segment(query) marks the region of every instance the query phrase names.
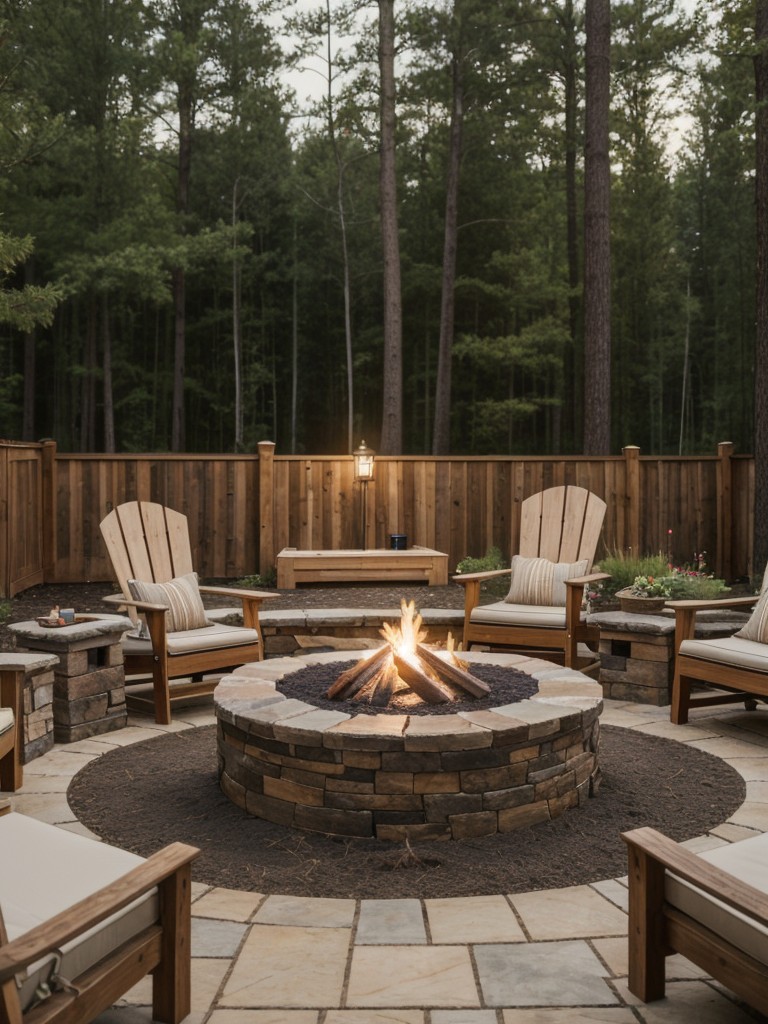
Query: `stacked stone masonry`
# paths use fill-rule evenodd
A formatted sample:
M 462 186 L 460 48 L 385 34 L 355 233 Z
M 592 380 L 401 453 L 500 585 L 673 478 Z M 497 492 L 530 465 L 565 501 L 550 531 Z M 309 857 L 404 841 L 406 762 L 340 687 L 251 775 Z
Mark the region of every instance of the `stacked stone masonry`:
M 601 687 L 583 674 L 520 655 L 471 653 L 466 658 L 516 667 L 539 679 L 538 696 L 503 707 L 438 716 L 356 715 L 319 709 L 303 701 L 286 698 L 274 687 L 277 678 L 297 670 L 296 659 L 278 659 L 246 666 L 222 680 L 215 692 L 221 788 L 231 800 L 251 814 L 285 825 L 331 834 L 394 840 L 459 839 L 508 831 L 557 816 L 592 796 L 599 781 L 599 716 L 602 709 Z M 359 653 L 307 655 L 305 661 L 356 659 Z
M 11 623 L 9 627 L 16 634 L 18 648 L 55 654 L 59 661 L 53 672 L 51 709 L 54 741 L 64 743 L 77 741 L 125 727 L 127 721 L 124 668 L 121 641 L 122 635 L 131 625 L 130 620 L 119 616 L 113 616 L 85 621 L 58 629 L 48 629 L 33 622 Z
M 58 662 L 57 656 L 34 653 L 14 651 L 0 653 L 0 673 L 10 675 L 14 686 L 21 688 L 21 704 L 23 719 L 23 742 L 22 763 L 26 764 L 52 749 L 54 744 L 53 698 L 54 684 L 54 668 Z

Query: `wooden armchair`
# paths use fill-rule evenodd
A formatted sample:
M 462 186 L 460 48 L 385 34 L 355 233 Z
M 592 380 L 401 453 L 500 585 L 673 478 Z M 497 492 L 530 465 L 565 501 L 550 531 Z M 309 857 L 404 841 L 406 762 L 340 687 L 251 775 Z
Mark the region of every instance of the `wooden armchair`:
M 24 671 L 13 668 L 0 666 L 0 790 L 14 792 L 23 785 L 23 771 L 22 764 L 24 743 L 23 720 L 23 695 Z
M 629 876 L 629 990 L 646 1003 L 665 996 L 665 958 L 675 953 L 682 954 L 761 1013 L 768 1014 L 768 874 L 764 868 L 768 859 L 768 833 L 696 855 L 649 827 L 622 834 L 628 848 Z
M 277 596 L 273 593 L 208 586 L 199 587 L 194 572 L 186 515 L 152 502 L 130 502 L 114 508 L 99 525 L 123 596 L 106 600 L 126 609 L 138 626 L 138 612 L 146 618 L 146 635 L 128 635 L 123 639 L 126 679 L 126 700 L 133 706 L 153 710 L 157 722 L 165 724 L 171 722 L 171 701 L 212 692 L 222 672 L 263 658 L 263 641 L 258 617 L 261 601 Z M 243 627 L 207 623 L 200 594 L 216 594 L 242 602 Z M 150 699 L 131 691 L 133 675 L 151 677 L 154 688 Z
M 179 1024 L 190 1012 L 191 921 L 190 864 L 200 851 L 176 842 L 145 860 L 134 855 L 19 814 L 0 814 L 0 1024 L 86 1024 L 110 1006 L 146 975 L 152 973 L 153 1019 L 170 1024 Z
M 606 510 L 606 503 L 595 494 L 577 486 L 557 486 L 531 496 L 522 502 L 519 543 L 512 547 L 518 551 L 509 569 L 453 576 L 453 580 L 465 587 L 464 648 L 468 650 L 476 644 L 540 655 L 573 668 L 590 667 L 579 662 L 578 646 L 581 642 L 594 649 L 599 641 L 599 630 L 586 624 L 582 610 L 584 587 L 609 577 L 606 573 L 590 573 Z M 480 588 L 484 581 L 504 575 L 512 576 L 510 593 L 505 600 L 480 605 Z
M 768 594 L 765 588 L 762 595 L 728 598 L 721 600 L 680 600 L 667 602 L 666 607 L 674 609 L 676 617 L 675 638 L 675 668 L 672 691 L 670 718 L 676 724 L 687 724 L 690 708 L 744 702 L 748 703 L 756 696 L 768 699 L 768 644 L 737 635 L 713 639 L 695 639 L 696 616 L 699 611 L 730 609 L 748 610 Z

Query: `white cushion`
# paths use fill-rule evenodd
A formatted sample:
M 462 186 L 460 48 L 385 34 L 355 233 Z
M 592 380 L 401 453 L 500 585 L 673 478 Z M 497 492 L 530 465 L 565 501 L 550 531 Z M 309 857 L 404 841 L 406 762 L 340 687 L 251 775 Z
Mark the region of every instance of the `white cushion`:
M 704 640 L 690 639 L 682 642 L 679 651 L 681 655 L 732 666 L 768 673 L 768 645 L 758 642 L 741 638 L 738 634 L 728 637 Z
M 557 629 L 564 629 L 566 622 L 565 608 L 557 606 L 540 606 L 528 604 L 511 604 L 505 600 L 475 607 L 470 614 L 470 621 L 482 624 L 519 625 L 543 627 Z
M 542 606 L 565 606 L 567 593 L 564 580 L 582 576 L 589 571 L 589 559 L 584 559 L 575 563 L 554 563 L 545 558 L 527 558 L 516 554 L 512 560 L 511 567 L 512 571 L 510 590 L 505 600 L 510 604 Z
M 245 627 L 232 626 L 215 623 L 199 629 L 194 629 L 167 634 L 167 649 L 169 654 L 175 655 L 207 650 L 240 646 L 259 642 L 259 635 L 256 630 Z M 150 641 L 127 634 L 123 640 L 122 646 L 124 655 L 132 655 L 151 654 L 152 650 Z
M 182 631 L 205 627 L 207 623 L 204 606 L 200 594 L 197 573 L 190 573 L 165 583 L 145 582 L 129 578 L 128 585 L 134 600 L 155 604 L 167 605 L 166 620 L 166 627 L 169 632 Z
M 768 924 L 753 920 L 668 872 L 665 878 L 665 895 L 670 904 L 701 923 L 762 963 L 768 966 Z M 768 833 L 756 837 L 704 852 L 699 856 L 764 893 L 768 893 Z
M 17 813 L 0 816 L 0 908 L 11 941 L 117 879 L 143 862 L 143 858 Z M 159 903 L 156 888 L 97 926 L 62 947 L 62 962 L 57 972 L 65 978 L 74 978 L 158 919 Z M 20 995 L 23 1009 L 28 1008 L 38 984 L 47 980 L 52 969 L 53 957 L 48 957 L 29 968 L 22 980 Z
M 12 710 L 8 708 L 0 707 L 0 735 L 13 727 L 14 723 L 14 714 Z

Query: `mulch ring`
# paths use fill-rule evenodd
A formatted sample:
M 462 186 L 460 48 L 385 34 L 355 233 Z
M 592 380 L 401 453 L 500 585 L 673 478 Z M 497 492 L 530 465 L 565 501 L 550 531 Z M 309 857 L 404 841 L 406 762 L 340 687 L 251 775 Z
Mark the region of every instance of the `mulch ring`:
M 611 726 L 601 728 L 602 783 L 596 798 L 552 821 L 508 833 L 478 839 L 406 845 L 335 837 L 290 829 L 248 816 L 225 797 L 218 787 L 215 726 L 169 734 L 106 753 L 78 773 L 68 791 L 68 801 L 80 821 L 107 841 L 145 857 L 171 841 L 189 842 L 203 851 L 192 867 L 195 880 L 212 885 L 264 893 L 339 898 L 429 898 L 511 893 L 589 883 L 626 874 L 626 850 L 619 833 L 640 826 L 653 826 L 679 842 L 700 835 L 726 820 L 745 799 L 745 784 L 737 772 L 720 759 L 682 743 Z

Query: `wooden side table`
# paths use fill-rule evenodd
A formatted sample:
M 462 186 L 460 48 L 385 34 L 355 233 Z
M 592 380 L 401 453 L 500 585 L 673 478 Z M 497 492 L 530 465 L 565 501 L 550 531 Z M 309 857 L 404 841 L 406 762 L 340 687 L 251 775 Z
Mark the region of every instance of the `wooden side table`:
M 128 724 L 125 700 L 125 683 L 121 639 L 126 630 L 133 627 L 128 617 L 107 615 L 84 619 L 74 624 L 58 628 L 42 627 L 35 621 L 12 623 L 8 628 L 16 635 L 18 649 L 56 654 L 60 662 L 54 669 L 53 696 L 53 734 L 56 742 L 68 743 L 121 728 Z

